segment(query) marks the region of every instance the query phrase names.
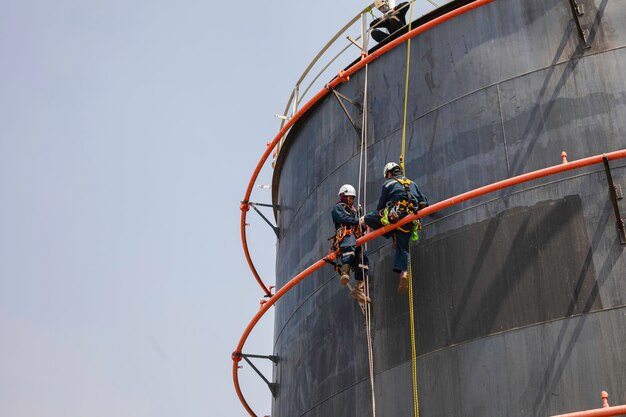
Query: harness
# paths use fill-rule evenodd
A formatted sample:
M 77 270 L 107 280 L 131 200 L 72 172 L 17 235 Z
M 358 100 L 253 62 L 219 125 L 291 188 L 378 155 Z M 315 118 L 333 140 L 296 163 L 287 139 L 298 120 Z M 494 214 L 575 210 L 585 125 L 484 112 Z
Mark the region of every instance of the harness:
M 340 242 L 347 236 L 352 235 L 354 234 L 357 239 L 361 237 L 362 233 L 358 225 L 350 226 L 345 226 L 345 225 L 340 227 L 336 230 L 334 238 L 339 242 Z
M 394 202 L 389 201 L 384 209 L 380 210 L 381 222 L 384 225 L 393 224 L 410 213 L 416 213 L 418 208 L 413 202 L 413 197 L 410 188 L 411 180 L 404 178 L 392 178 L 403 186 L 407 194 L 408 198 Z
M 343 225 L 337 228 L 334 235 L 327 239 L 331 241 L 331 252 L 340 253 L 340 244 L 346 236 L 354 235 L 357 239 L 361 237 L 363 233 L 362 228 L 358 224 L 349 226 Z M 345 203 L 343 207 L 347 207 Z
M 411 180 L 404 177 L 402 178 L 392 178 L 402 185 L 407 193 L 408 199 L 400 200 L 393 202 L 389 201 L 384 209 L 379 211 L 380 221 L 384 226 L 395 223 L 409 214 L 416 214 L 419 208 L 413 203 L 413 197 L 410 188 Z M 413 220 L 411 229 L 407 230 L 402 227 L 397 228 L 404 233 L 411 233 L 411 240 L 419 240 L 418 231 L 421 230 L 421 221 L 417 220 Z

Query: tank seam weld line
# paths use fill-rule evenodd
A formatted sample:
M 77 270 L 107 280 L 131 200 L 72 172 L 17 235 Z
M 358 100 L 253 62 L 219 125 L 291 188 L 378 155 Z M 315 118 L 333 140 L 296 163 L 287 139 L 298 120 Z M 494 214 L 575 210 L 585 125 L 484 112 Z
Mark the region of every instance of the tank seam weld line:
M 340 390 L 321 400 L 317 403 L 312 406 L 299 415 L 299 417 L 305 416 L 308 413 L 312 411 L 324 403 L 341 394 L 346 391 L 351 389 L 358 385 L 368 381 L 369 380 L 369 376 L 359 380 L 348 386 L 347 386 Z
M 576 314 L 559 318 L 552 319 L 541 322 L 531 324 L 517 327 L 497 332 L 471 339 L 465 341 L 440 348 L 434 350 L 423 354 L 417 357 L 421 358 L 452 348 L 460 346 L 480 340 L 495 336 L 499 336 L 525 329 L 570 319 L 577 319 L 586 316 L 593 315 L 613 310 L 617 310 L 626 308 L 626 303 L 618 306 L 614 306 L 597 310 L 586 312 Z M 409 362 L 406 361 L 402 363 Z
M 428 223 L 424 223 L 423 227 L 427 227 L 441 221 L 470 210 L 513 196 L 536 189 L 575 179 L 600 173 L 604 173 L 604 169 L 570 176 L 568 177 L 529 187 L 522 190 L 518 190 L 505 195 L 494 198 L 459 210 L 449 214 L 439 219 L 434 220 Z M 317 293 L 333 280 L 333 276 L 331 276 L 300 303 L 281 327 L 281 328 L 274 340 L 274 349 L 276 346 L 277 342 L 280 338 L 286 326 L 305 304 Z M 373 254 L 383 249 L 391 244 L 391 242 L 384 244 L 377 248 L 369 252 Z M 626 167 L 626 164 L 612 167 L 613 171 L 614 170 Z
M 500 84 L 496 84 L 496 89 L 498 101 L 498 109 L 500 118 L 502 134 L 503 135 L 504 151 L 507 167 L 507 175 L 510 176 L 511 174 L 510 164 L 508 152 L 508 147 L 506 139 L 506 131 L 504 123 L 501 101 Z
M 413 123 L 424 117 L 445 107 L 457 101 L 472 95 L 476 93 L 522 77 L 554 67 L 558 67 L 563 65 L 567 65 L 574 60 L 580 61 L 588 57 L 602 54 L 608 52 L 612 52 L 626 48 L 626 45 L 617 47 L 601 51 L 578 58 L 568 60 L 563 62 L 529 71 L 503 80 L 483 86 L 467 93 L 454 98 L 431 109 L 417 116 L 409 121 L 409 123 Z M 389 132 L 389 134 L 384 136 L 380 140 L 373 142 L 373 144 L 377 143 L 387 138 L 401 130 L 400 127 Z
M 328 274 L 332 275 L 325 281 L 303 300 L 286 320 L 275 337 L 274 340 L 273 350 L 275 352 L 278 340 L 281 338 L 282 334 L 287 326 L 291 320 L 302 308 L 312 297 L 326 287 L 329 283 L 333 281 L 337 274 L 333 271 L 333 272 Z
M 294 221 L 292 220 L 296 218 L 307 201 L 312 198 L 312 196 L 329 178 L 341 168 L 346 165 L 350 161 L 358 156 L 358 152 L 351 155 L 347 162 L 339 165 L 331 171 L 323 178 L 320 181 L 312 190 L 297 208 L 291 220 L 288 225 L 281 227 L 282 228 L 289 228 Z M 279 246 L 281 246 L 280 241 L 282 239 L 278 239 L 279 241 Z
M 456 348 L 475 341 L 495 336 L 501 336 L 513 332 L 550 323 L 571 319 L 576 319 L 585 315 L 589 315 L 626 308 L 626 304 L 589 312 L 587 313 L 582 313 L 557 319 L 548 320 L 543 322 L 522 326 L 499 332 L 494 333 L 465 341 L 460 343 L 451 345 L 428 352 L 418 356 L 418 359 L 424 358 L 429 356 L 451 348 Z M 370 377 L 367 377 L 356 382 L 332 394 L 309 408 L 298 416 L 301 417 L 312 411 L 324 403 L 352 388 L 367 381 Z M 392 370 L 406 365 L 411 362 L 411 358 L 388 368 L 381 372 L 376 373 L 375 375 L 380 376 Z
M 502 117 L 499 94 L 499 86 L 504 83 L 538 72 L 551 68 L 566 65 L 575 60 L 572 59 L 553 65 L 540 68 L 489 84 L 452 99 L 433 108 L 415 117 L 406 123 L 412 124 L 426 116 L 443 108 L 457 101 L 487 89 L 494 87 L 498 87 L 498 98 L 500 109 L 501 124 L 504 136 L 504 123 Z M 318 189 L 320 185 L 345 164 L 341 164 L 322 179 L 318 186 L 313 189 L 311 194 L 304 199 L 294 214 L 294 219 L 314 191 Z M 599 55 L 604 53 L 617 51 L 622 49 L 626 49 L 626 45 L 588 54 L 576 59 L 580 61 L 588 57 Z M 402 129 L 398 128 L 391 131 L 386 135 L 377 140 L 373 141 L 370 146 L 378 143 L 388 138 Z M 508 151 L 506 157 L 508 168 Z M 354 158 L 356 154 L 353 154 L 350 159 Z M 290 223 L 285 227 L 289 227 Z
M 597 170 L 575 175 L 533 186 L 520 190 L 514 191 L 508 194 L 501 196 L 464 208 L 458 210 L 454 212 L 428 223 L 424 223 L 424 227 L 434 224 L 447 218 L 478 207 L 512 196 L 543 187 L 575 179 L 600 173 L 604 173 L 604 170 Z M 613 170 L 626 167 L 626 164 L 623 165 L 612 167 Z

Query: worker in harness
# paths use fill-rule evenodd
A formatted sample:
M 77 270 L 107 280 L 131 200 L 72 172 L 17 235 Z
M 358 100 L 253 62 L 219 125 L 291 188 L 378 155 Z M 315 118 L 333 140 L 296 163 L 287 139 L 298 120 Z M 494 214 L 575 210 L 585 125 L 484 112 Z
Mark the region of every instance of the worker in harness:
M 367 279 L 368 263 L 367 256 L 361 246 L 356 247 L 356 239 L 362 236 L 363 228 L 363 223 L 356 208 L 354 206 L 354 201 L 356 194 L 354 187 L 349 184 L 345 184 L 340 188 L 338 193 L 340 200 L 335 206 L 332 211 L 332 217 L 335 227 L 336 232 L 333 241 L 333 247 L 339 250 L 341 255 L 340 278 L 341 285 L 346 286 L 349 284 L 351 268 L 355 270 L 355 286 L 350 295 L 357 301 L 362 304 L 372 301 L 366 295 L 364 290 L 365 286 L 364 279 Z
M 377 229 L 384 226 L 395 223 L 406 216 L 428 206 L 428 200 L 420 191 L 416 183 L 404 177 L 401 167 L 396 162 L 388 162 L 384 168 L 384 176 L 385 180 L 383 184 L 380 198 L 376 210 L 369 213 L 364 217 L 365 224 L 373 229 Z M 416 240 L 419 223 L 415 221 L 398 228 L 384 236 L 388 238 L 395 236 L 395 253 L 393 267 L 393 271 L 399 273 L 399 281 L 398 292 L 403 293 L 408 290 L 408 272 L 409 243 L 413 235 Z
M 396 6 L 396 0 L 375 0 L 375 6 L 383 15 L 378 18 L 373 20 L 370 24 L 372 38 L 378 42 L 382 41 L 386 38 L 406 25 L 406 20 L 405 16 L 410 6 L 409 2 L 403 2 Z

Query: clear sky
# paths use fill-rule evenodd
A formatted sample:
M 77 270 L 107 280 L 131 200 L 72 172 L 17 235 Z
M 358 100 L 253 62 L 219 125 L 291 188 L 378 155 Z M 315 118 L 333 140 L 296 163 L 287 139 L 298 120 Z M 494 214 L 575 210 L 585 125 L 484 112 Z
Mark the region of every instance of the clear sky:
M 280 124 L 273 114 L 282 112 L 295 81 L 323 45 L 368 2 L 323 0 L 319 1 L 225 2 L 190 0 L 3 0 L 0 4 L 0 417 L 153 417 L 246 416 L 233 390 L 230 355 L 263 296 L 244 261 L 239 235 L 239 204 L 253 169 Z M 267 225 L 251 211 L 249 233 L 252 256 L 265 281 L 273 284 L 275 239 Z M 270 393 L 262 381 L 246 366 L 240 373 L 246 398 L 259 415 L 270 414 Z M 273 317 L 269 314 L 251 336 L 245 350 L 256 354 L 271 354 Z M 252 200 L 270 203 L 271 191 L 258 189 Z M 425 1 L 417 1 L 416 16 L 433 8 Z M 270 184 L 271 171 L 267 168 L 258 183 Z M 272 367 L 262 367 L 270 377 Z

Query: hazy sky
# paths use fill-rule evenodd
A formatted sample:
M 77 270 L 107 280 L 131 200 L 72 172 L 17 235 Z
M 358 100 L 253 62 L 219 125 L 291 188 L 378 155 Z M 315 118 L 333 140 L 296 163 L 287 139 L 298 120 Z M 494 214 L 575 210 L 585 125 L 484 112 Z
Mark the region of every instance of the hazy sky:
M 263 296 L 244 260 L 239 235 L 239 204 L 251 174 L 267 143 L 275 136 L 280 122 L 272 115 L 281 112 L 297 78 L 327 40 L 368 3 L 359 1 L 320 1 L 224 2 L 189 0 L 1 0 L 0 5 L 0 417 L 83 417 L 246 416 L 232 387 L 230 355 Z M 273 284 L 275 238 L 263 221 L 251 211 L 249 233 L 252 255 L 265 281 Z M 244 393 L 258 415 L 270 414 L 270 393 L 262 381 L 247 366 L 240 371 Z M 250 338 L 245 351 L 260 354 L 272 353 L 273 316 L 268 315 Z M 270 203 L 270 190 L 257 190 L 252 200 Z M 432 8 L 426 1 L 418 1 L 416 15 Z M 266 169 L 258 182 L 270 184 L 271 171 Z M 359 55 L 355 47 L 349 60 Z

